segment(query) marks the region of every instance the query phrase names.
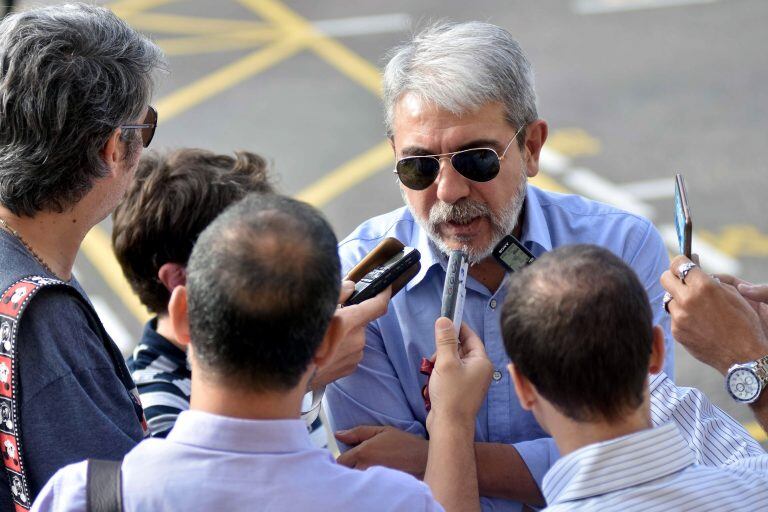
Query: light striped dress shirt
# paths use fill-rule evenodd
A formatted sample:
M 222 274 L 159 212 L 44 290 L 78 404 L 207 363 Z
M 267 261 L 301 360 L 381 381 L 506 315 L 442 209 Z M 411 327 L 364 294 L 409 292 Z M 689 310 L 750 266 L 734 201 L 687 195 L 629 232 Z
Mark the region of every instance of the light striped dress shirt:
M 656 427 L 619 438 L 586 446 L 558 460 L 544 477 L 542 489 L 550 511 L 590 510 L 631 512 L 637 510 L 648 511 L 687 510 L 763 510 L 768 508 L 768 456 L 737 422 L 709 402 L 705 395 L 694 389 L 677 387 L 662 373 L 651 380 L 651 410 L 653 422 Z

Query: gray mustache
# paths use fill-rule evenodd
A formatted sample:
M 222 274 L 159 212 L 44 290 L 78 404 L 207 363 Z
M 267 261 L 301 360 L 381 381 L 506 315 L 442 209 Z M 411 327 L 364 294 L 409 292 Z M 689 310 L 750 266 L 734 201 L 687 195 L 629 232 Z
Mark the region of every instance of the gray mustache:
M 466 224 L 478 217 L 491 217 L 491 212 L 487 205 L 480 202 L 465 198 L 456 203 L 450 204 L 442 202 L 438 202 L 430 209 L 429 220 L 432 225 L 448 222 L 452 222 L 460 224 Z

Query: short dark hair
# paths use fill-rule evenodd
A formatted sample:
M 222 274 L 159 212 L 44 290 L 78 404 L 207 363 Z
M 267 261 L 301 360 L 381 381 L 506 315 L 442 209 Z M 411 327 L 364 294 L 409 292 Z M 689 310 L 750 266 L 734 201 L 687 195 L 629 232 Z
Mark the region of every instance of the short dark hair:
M 511 276 L 502 313 L 502 333 L 507 353 L 517 369 L 535 386 L 537 390 L 563 414 L 576 421 L 615 420 L 642 404 L 653 337 L 653 318 L 646 292 L 633 270 L 619 258 L 606 249 L 588 245 L 574 245 L 559 248 L 543 256 L 532 265 Z
M 100 153 L 108 139 L 120 125 L 141 122 L 153 92 L 155 71 L 166 69 L 163 54 L 157 46 L 107 9 L 86 4 L 66 4 L 39 8 L 7 16 L 0 25 L 0 182 L 0 203 L 16 215 L 32 217 L 39 211 L 64 211 L 82 198 L 91 188 L 95 180 L 106 175 L 108 168 Z M 137 130 L 128 130 L 128 161 L 141 150 L 141 141 Z
M 330 226 L 320 213 L 308 204 L 276 194 L 250 194 L 224 212 L 204 230 L 193 250 L 187 269 L 188 310 L 193 354 L 201 368 L 219 378 L 256 390 L 268 391 L 289 389 L 296 386 L 322 341 L 337 304 L 340 285 L 340 263 L 337 251 L 337 240 Z
M 261 156 L 245 151 L 235 152 L 235 156 L 223 155 L 200 149 L 185 148 L 166 153 L 151 151 L 142 155 L 135 178 L 126 195 L 113 214 L 112 240 L 116 256 L 129 283 L 144 305 L 153 313 L 166 313 L 170 294 L 158 277 L 159 268 L 166 263 L 187 264 L 194 244 L 201 232 L 225 209 L 251 192 L 272 192 L 267 163 Z

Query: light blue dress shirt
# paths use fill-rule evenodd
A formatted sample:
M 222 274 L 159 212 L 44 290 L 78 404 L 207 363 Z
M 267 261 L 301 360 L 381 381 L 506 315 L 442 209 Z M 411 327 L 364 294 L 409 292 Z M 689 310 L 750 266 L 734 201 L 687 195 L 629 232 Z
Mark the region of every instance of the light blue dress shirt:
M 360 425 L 389 425 L 425 437 L 426 412 L 421 393 L 427 378 L 419 373 L 421 357 L 430 357 L 434 352 L 434 322 L 439 317 L 446 262 L 413 218 L 409 210 L 405 207 L 365 222 L 340 243 L 339 250 L 345 274 L 385 237 L 393 237 L 421 252 L 421 270 L 391 302 L 387 314 L 368 326 L 364 357 L 356 372 L 328 387 L 326 393 L 334 428 L 345 429 Z M 665 372 L 673 374 L 673 340 L 670 334 L 669 319 L 662 307 L 663 290 L 658 279 L 669 266 L 668 255 L 660 235 L 650 222 L 643 218 L 579 196 L 550 193 L 529 185 L 526 196 L 521 241 L 536 257 L 562 245 L 586 243 L 605 247 L 620 257 L 632 267 L 645 287 L 652 305 L 655 323 L 662 326 L 666 334 Z M 501 286 L 494 294 L 470 276 L 468 280 L 463 320 L 484 340 L 487 353 L 496 370 L 486 399 L 477 417 L 476 441 L 514 444 L 538 483 L 558 456 L 553 444 L 531 441 L 546 436 L 532 415 L 521 408 L 506 368 L 509 361 L 503 346 L 500 327 L 500 309 L 506 295 L 506 286 Z M 482 498 L 484 510 L 519 510 L 520 505 L 510 501 Z
M 546 511 L 561 512 L 578 510 L 593 511 L 637 512 L 680 510 L 694 511 L 761 510 L 768 508 L 768 455 L 758 449 L 750 457 L 731 459 L 730 464 L 714 467 L 697 464 L 697 458 L 674 422 L 581 448 L 560 459 L 546 475 L 543 482 L 543 492 L 548 504 Z
M 379 467 L 361 471 L 337 465 L 328 450 L 313 448 L 304 420 L 277 420 L 259 421 L 230 418 L 192 410 L 181 412 L 167 439 L 155 438 L 142 442 L 127 455 L 123 464 L 124 512 L 207 510 L 212 511 L 318 512 L 323 511 L 353 512 L 370 511 L 442 511 L 426 485 L 407 474 Z M 86 463 L 80 463 L 65 467 L 54 475 L 41 492 L 34 504 L 32 511 L 86 512 Z

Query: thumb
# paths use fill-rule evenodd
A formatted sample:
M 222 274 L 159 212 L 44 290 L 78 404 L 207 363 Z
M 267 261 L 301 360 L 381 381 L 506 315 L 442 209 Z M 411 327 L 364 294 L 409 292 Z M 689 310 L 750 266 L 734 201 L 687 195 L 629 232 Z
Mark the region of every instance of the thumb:
M 447 358 L 459 359 L 458 348 L 458 340 L 453 322 L 449 319 L 445 317 L 439 317 L 435 323 L 435 333 L 436 359 L 449 359 Z
M 746 298 L 754 301 L 761 302 L 768 302 L 768 285 L 762 285 L 744 284 L 742 283 L 737 286 L 738 291 Z

